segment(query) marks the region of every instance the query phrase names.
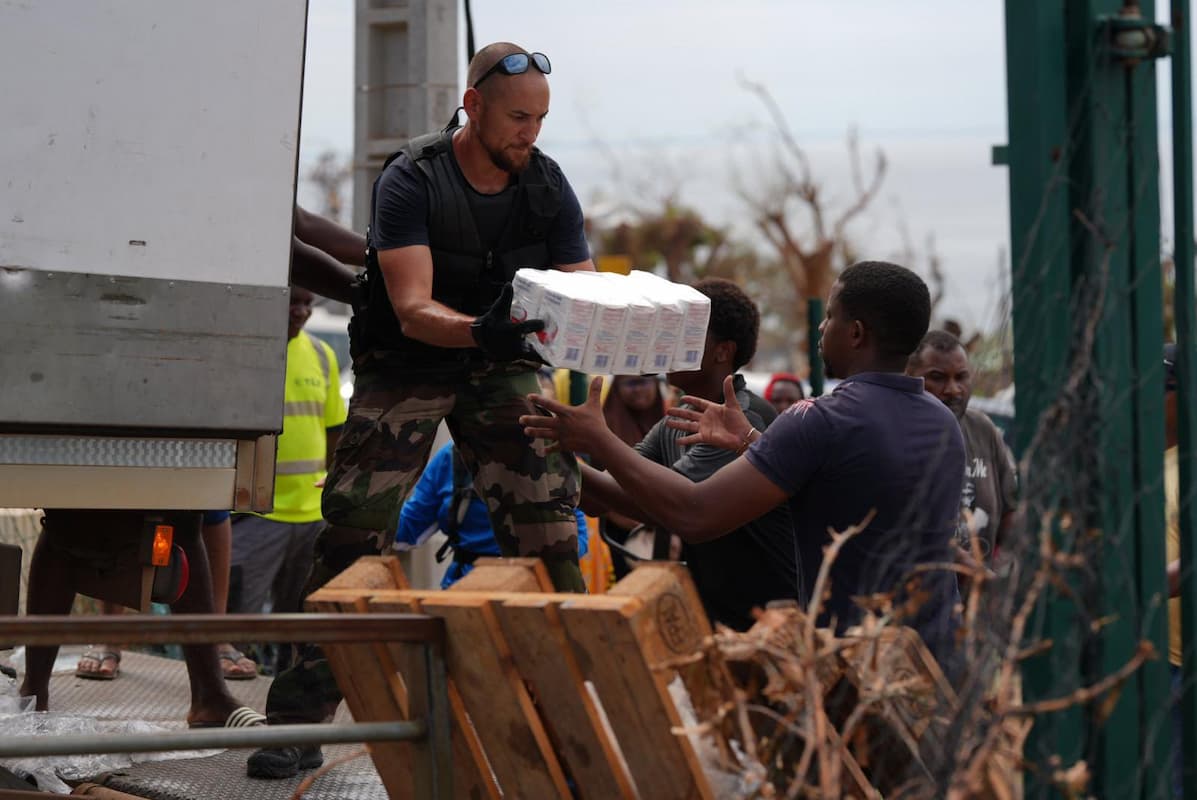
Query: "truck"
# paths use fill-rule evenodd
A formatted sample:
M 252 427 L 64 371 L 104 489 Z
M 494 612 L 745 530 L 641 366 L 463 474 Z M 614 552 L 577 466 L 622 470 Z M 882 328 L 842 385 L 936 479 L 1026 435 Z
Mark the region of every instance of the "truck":
M 269 510 L 272 502 L 275 441 L 282 419 L 291 234 L 296 184 L 307 4 L 290 0 L 159 3 L 154 0 L 113 0 L 82 4 L 51 0 L 37 3 L 0 2 L 0 114 L 6 129 L 0 142 L 0 299 L 0 507 L 36 508 Z M 143 562 L 139 589 L 148 589 L 154 570 Z

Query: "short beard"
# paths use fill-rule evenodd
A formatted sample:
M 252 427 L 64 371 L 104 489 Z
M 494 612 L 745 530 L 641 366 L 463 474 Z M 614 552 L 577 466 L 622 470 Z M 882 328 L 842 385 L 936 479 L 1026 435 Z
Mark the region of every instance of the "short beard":
M 503 151 L 486 147 L 486 151 L 494 166 L 512 175 L 517 175 L 523 172 L 530 165 L 531 153 L 521 164 L 517 164 L 507 157 Z

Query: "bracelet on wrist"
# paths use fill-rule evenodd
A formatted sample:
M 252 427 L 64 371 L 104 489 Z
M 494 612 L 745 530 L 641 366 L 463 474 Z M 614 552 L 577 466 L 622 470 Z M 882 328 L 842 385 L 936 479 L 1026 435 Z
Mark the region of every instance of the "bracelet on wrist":
M 760 436 L 760 432 L 755 428 L 750 428 L 744 437 L 736 451 L 737 456 L 742 455 L 753 442 Z

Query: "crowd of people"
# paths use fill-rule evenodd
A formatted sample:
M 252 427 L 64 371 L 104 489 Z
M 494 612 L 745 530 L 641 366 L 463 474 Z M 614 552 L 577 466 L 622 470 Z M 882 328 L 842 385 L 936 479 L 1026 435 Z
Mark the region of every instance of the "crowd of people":
M 882 261 L 861 261 L 844 269 L 829 292 L 818 347 L 835 391 L 810 399 L 798 374 L 776 373 L 761 397 L 748 390 L 742 372 L 756 351 L 761 317 L 753 300 L 733 282 L 710 278 L 695 285 L 712 302 L 705 351 L 698 371 L 592 381 L 586 402 L 573 406 L 547 388 L 526 337 L 540 329 L 540 320 L 511 321 L 511 281 L 517 267 L 593 271 L 579 201 L 558 164 L 534 146 L 549 108 L 550 59 L 507 42 L 482 48 L 470 63 L 462 106 L 467 122 L 413 139 L 389 160 L 374 185 L 370 232 L 366 238 L 299 209 L 296 213 L 284 426 L 279 442 L 274 512 L 206 517 L 203 536 L 198 512 L 179 528 L 192 562 L 194 588 L 174 605 L 177 611 L 289 611 L 359 557 L 419 545 L 436 529 L 447 534 L 445 587 L 464 576 L 480 555 L 533 556 L 542 559 L 558 592 L 585 592 L 578 556 L 608 540 L 620 575 L 644 557 L 685 561 L 710 618 L 736 630 L 751 627 L 756 610 L 777 599 L 810 603 L 829 541 L 842 537 L 819 608 L 821 624 L 843 630 L 861 618 L 859 598 L 887 592 L 950 676 L 955 672 L 960 593 L 953 562 L 995 568 L 1016 515 L 1017 472 L 999 431 L 983 413 L 969 408 L 972 372 L 966 347 L 948 331 L 932 330 L 928 286 L 908 268 Z M 329 719 L 341 695 L 319 647 L 300 644 L 278 664 L 263 717 L 233 702 L 222 680 L 255 676 L 258 667 L 232 643 L 184 648 L 192 678 L 193 725 L 320 722 Z M 74 595 L 52 556 L 62 527 L 116 525 L 116 518 L 50 510 L 34 562 L 37 613 L 65 613 Z M 347 409 L 341 399 L 336 359 L 327 346 L 303 332 L 315 293 L 354 304 L 351 338 L 355 387 Z M 323 763 L 319 746 L 256 750 L 247 761 L 250 776 L 279 779 Z M 79 663 L 79 676 L 112 679 L 119 674 L 119 647 L 94 646 Z M 31 650 L 24 691 L 46 708 L 46 653 Z M 442 421 L 454 442 L 431 453 Z M 588 531 L 586 515 L 600 519 L 599 531 Z

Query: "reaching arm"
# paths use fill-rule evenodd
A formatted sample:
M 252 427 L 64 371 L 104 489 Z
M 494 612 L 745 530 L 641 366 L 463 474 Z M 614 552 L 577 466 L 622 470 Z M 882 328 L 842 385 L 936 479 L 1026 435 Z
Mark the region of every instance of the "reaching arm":
M 589 464 L 579 461 L 582 477 L 582 488 L 580 507 L 593 516 L 608 515 L 613 514 L 624 517 L 632 522 L 631 526 L 623 524 L 616 520 L 616 524 L 629 528 L 642 521 L 657 522 L 629 496 L 609 473 L 592 468 Z
M 424 245 L 412 245 L 378 252 L 378 260 L 390 301 L 405 336 L 436 346 L 458 348 L 476 347 L 476 343 L 470 331 L 470 325 L 475 321 L 474 317 L 458 312 L 432 298 L 433 266 L 430 248 Z
M 535 394 L 529 399 L 551 412 L 553 416 L 526 415 L 520 418 L 528 435 L 558 441 L 563 449 L 589 453 L 603 462 L 610 474 L 630 499 L 652 518 L 688 542 L 695 543 L 714 539 L 756 518 L 785 500 L 787 494 L 742 457 L 698 485 L 671 469 L 644 458 L 609 430 L 602 415 L 600 402 L 601 378 L 591 384 L 589 399 L 584 405 L 572 407 Z
M 321 296 L 347 303 L 352 302 L 352 285 L 356 275 L 354 271 L 345 266 L 323 251 L 304 243 L 297 237 L 293 237 L 292 248 L 292 282 Z
M 496 361 L 538 358 L 526 339 L 526 335 L 544 329 L 543 320 L 512 321 L 510 312 L 513 292 L 510 282 L 504 286 L 499 296 L 485 314 L 475 318 L 454 310 L 432 298 L 433 269 L 430 249 L 422 244 L 379 252 L 379 263 L 390 300 L 404 335 L 435 346 L 453 348 L 480 347 L 488 357 Z
M 366 241 L 365 237 L 326 218 L 295 205 L 294 222 L 294 232 L 296 237 L 304 243 L 323 251 L 341 263 L 359 266 L 365 266 Z

